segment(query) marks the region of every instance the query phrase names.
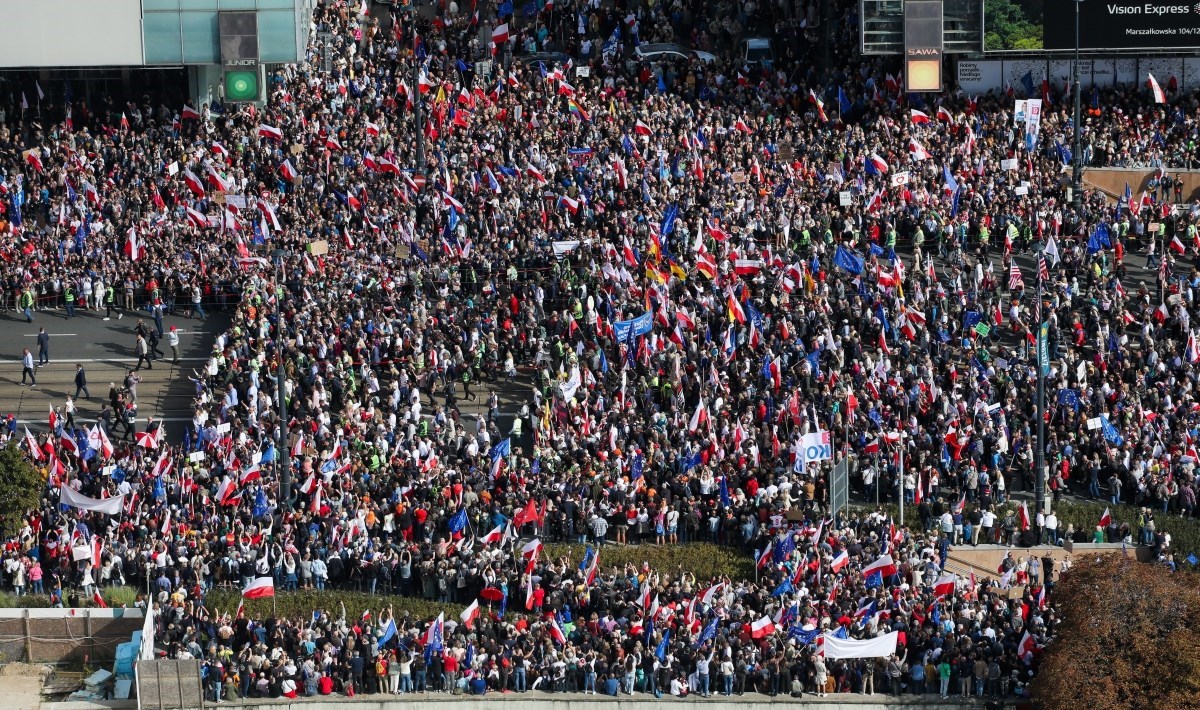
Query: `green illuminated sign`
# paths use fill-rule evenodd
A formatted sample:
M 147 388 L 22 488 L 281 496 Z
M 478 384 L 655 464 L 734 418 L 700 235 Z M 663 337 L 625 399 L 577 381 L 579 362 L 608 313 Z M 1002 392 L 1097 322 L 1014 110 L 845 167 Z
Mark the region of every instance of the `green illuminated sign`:
M 229 70 L 224 73 L 225 93 L 226 100 L 232 102 L 246 102 L 259 100 L 260 90 L 258 70 Z

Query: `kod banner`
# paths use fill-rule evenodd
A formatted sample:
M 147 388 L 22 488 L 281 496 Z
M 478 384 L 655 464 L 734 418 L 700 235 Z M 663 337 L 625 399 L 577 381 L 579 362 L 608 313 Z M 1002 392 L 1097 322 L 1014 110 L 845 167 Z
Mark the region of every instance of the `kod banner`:
M 650 333 L 653 327 L 652 313 L 648 312 L 631 320 L 619 321 L 613 323 L 614 338 L 618 342 L 624 343 L 631 337 L 636 337 Z
M 812 433 L 806 434 L 801 438 L 800 449 L 796 461 L 796 470 L 801 472 L 808 463 L 832 459 L 832 443 L 829 431 L 819 431 Z

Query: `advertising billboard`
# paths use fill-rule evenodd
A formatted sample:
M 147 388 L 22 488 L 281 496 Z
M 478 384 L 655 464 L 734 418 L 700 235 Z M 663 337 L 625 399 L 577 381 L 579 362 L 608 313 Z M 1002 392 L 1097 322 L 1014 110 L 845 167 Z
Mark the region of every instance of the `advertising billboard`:
M 1080 3 L 1080 44 L 1082 49 L 1108 50 L 1119 49 L 1147 50 L 1152 49 L 1186 49 L 1200 46 L 1200 4 L 1168 0 L 1155 2 L 1133 2 L 1129 0 L 1092 1 Z M 1046 49 L 1055 50 L 1075 49 L 1074 33 L 1075 11 L 1074 2 L 1045 3 L 1044 42 Z
M 1080 29 L 1079 36 L 1080 49 L 1084 51 L 1146 51 L 1191 49 L 1200 47 L 1200 4 L 1178 0 L 1159 0 L 1152 2 L 1129 0 L 1088 0 L 1078 3 Z M 1044 2 L 1040 0 L 984 0 L 983 45 L 986 52 L 1015 51 L 1074 51 L 1076 1 Z

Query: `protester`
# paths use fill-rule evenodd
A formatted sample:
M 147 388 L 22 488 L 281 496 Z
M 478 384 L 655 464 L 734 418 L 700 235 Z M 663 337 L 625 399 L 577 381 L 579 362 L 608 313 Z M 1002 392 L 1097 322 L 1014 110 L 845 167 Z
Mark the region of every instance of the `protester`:
M 1063 169 L 1073 137 L 1066 101 L 1046 106 L 1035 151 L 1013 125 L 1013 96 L 945 94 L 920 106 L 881 68 L 836 45 L 843 69 L 822 76 L 792 41 L 769 68 L 728 58 L 762 11 L 724 21 L 697 2 L 634 12 L 543 10 L 550 34 L 515 29 L 492 53 L 478 17 L 447 8 L 435 21 L 357 17 L 345 4 L 317 3 L 311 56 L 331 58 L 277 70 L 266 107 L 73 106 L 53 122 L 16 121 L 3 128 L 7 293 L 28 320 L 73 302 L 77 317 L 138 318 L 125 388 L 110 385 L 110 415 L 125 431 L 50 424 L 48 433 L 6 430 L 48 475 L 47 496 L 6 550 L 4 581 L 68 592 L 122 582 L 151 591 L 167 656 L 203 659 L 210 698 L 418 692 L 810 693 L 901 691 L 1021 696 L 1059 622 L 1045 595 L 1055 579 L 1054 561 L 1008 560 L 993 580 L 947 570 L 950 544 L 1009 544 L 1022 533 L 1087 542 L 1010 500 L 1034 486 L 1036 324 L 1048 321 L 1047 456 L 1051 494 L 1080 493 L 1144 507 L 1138 538 L 1169 551 L 1151 512 L 1195 514 L 1192 368 L 1200 357 L 1190 330 L 1198 204 L 1171 207 L 1167 169 L 1192 159 L 1192 96 L 1154 107 L 1133 91 L 1099 91 L 1083 137 L 1088 164 L 1162 167 L 1158 190 L 1111 206 L 1098 191 L 1084 194 L 1082 214 L 1066 199 Z M 245 588 L 264 576 L 278 589 L 352 589 L 478 608 L 480 615 L 421 620 L 383 610 L 359 621 L 327 609 L 308 619 L 248 619 L 204 606 L 214 586 Z M 179 336 L 162 318 L 228 318 L 206 363 L 194 372 L 194 417 L 182 441 L 152 423 L 137 431 L 137 368 L 151 367 L 164 333 L 175 362 Z M 756 555 L 759 578 L 698 580 L 683 571 L 606 565 L 606 544 L 688 544 L 705 540 Z M 858 500 L 907 503 L 917 524 L 899 526 L 883 511 L 829 515 L 829 468 L 845 458 Z M 822 632 L 864 641 L 899 631 L 895 656 L 849 661 L 821 656 Z M 645 64 L 633 59 L 634 40 L 686 38 L 719 58 Z M 544 555 L 539 540 L 589 543 L 584 561 Z M 1109 519 L 1095 533 L 1104 540 L 1133 539 L 1129 526 Z M 572 63 L 524 58 L 535 51 L 568 52 Z M 97 502 L 59 509 L 64 489 Z M 814 435 L 827 455 L 805 462 Z M 816 10 L 787 3 L 789 21 Z M 99 510 L 120 496 L 119 515 Z

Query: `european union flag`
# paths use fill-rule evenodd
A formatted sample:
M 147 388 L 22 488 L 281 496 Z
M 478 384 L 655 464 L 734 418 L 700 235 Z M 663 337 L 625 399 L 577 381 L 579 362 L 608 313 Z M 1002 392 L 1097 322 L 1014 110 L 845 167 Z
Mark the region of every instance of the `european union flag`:
M 882 247 L 875 243 L 870 243 L 869 248 L 870 252 L 872 255 L 877 257 L 882 256 L 886 253 Z
M 727 482 L 727 476 L 722 476 L 720 480 L 719 487 L 721 506 L 727 508 L 732 504 Z
M 780 564 L 787 560 L 795 550 L 795 544 L 794 535 L 789 532 L 780 543 L 775 546 L 773 554 L 775 563 Z
M 495 445 L 494 445 L 490 451 L 490 457 L 494 460 L 500 457 L 507 457 L 511 455 L 511 438 L 506 438 Z
M 839 108 L 841 113 L 845 113 L 851 111 L 852 105 L 841 86 L 838 86 L 838 94 Z
M 820 377 L 821 373 L 820 370 L 820 349 L 816 349 L 806 356 L 806 357 L 812 369 L 814 377 Z
M 672 203 L 666 210 L 663 217 L 660 230 L 661 236 L 666 237 L 673 232 L 678 214 L 678 206 Z
M 412 246 L 413 253 L 423 262 L 428 263 L 429 257 L 427 253 L 418 245 L 414 243 Z
M 631 466 L 631 480 L 634 481 L 642 477 L 644 468 L 644 458 L 641 454 L 637 454 L 633 460 Z
M 883 583 L 882 575 L 880 571 L 876 571 L 865 578 L 865 588 L 875 588 L 882 587 Z
M 670 637 L 670 630 L 668 629 L 663 632 L 662 638 L 655 651 L 655 656 L 661 661 L 665 661 L 666 653 Z
M 460 72 L 465 72 L 470 70 L 471 66 L 466 63 L 461 59 L 456 59 L 455 66 L 456 64 L 456 69 Z
M 789 637 L 796 640 L 801 645 L 807 645 L 814 643 L 820 633 L 819 627 L 809 630 L 805 630 L 800 626 L 796 626 L 791 629 Z
M 861 257 L 844 247 L 839 245 L 834 255 L 833 259 L 834 265 L 841 268 L 850 273 L 857 275 L 862 273 L 864 265 Z
M 771 592 L 771 597 L 780 597 L 785 594 L 793 592 L 793 588 L 790 576 L 785 576 L 782 582 Z
M 465 507 L 457 512 L 448 522 L 448 528 L 451 533 L 458 533 L 466 527 L 468 520 L 468 518 Z
M 714 617 L 705 627 L 695 643 L 695 648 L 699 648 L 715 637 L 719 620 L 720 619 Z
M 702 457 L 700 452 L 698 449 L 684 459 L 682 463 L 685 472 L 689 471 L 702 463 Z
M 981 314 L 977 311 L 971 310 L 964 313 L 963 326 L 963 330 L 968 330 L 972 328 L 982 320 Z
M 253 517 L 265 517 L 269 511 L 269 505 L 264 491 L 262 487 L 259 487 L 256 496 L 253 511 Z
M 497 17 L 502 18 L 513 15 L 513 4 L 511 0 L 504 0 L 504 2 L 500 3 L 497 9 Z
M 834 637 L 841 639 L 848 639 L 848 632 L 846 627 L 842 626 L 834 633 Z
M 1058 404 L 1072 407 L 1077 414 L 1081 405 L 1080 404 L 1079 391 L 1075 389 L 1064 389 L 1059 391 L 1058 398 Z
M 644 631 L 644 645 L 649 648 L 654 631 L 653 619 L 649 619 L 646 624 Z
M 1107 441 L 1117 446 L 1122 446 L 1124 441 L 1123 437 L 1105 415 L 1101 415 L 1101 423 L 1103 435 Z
M 1089 254 L 1098 252 L 1102 248 L 1111 248 L 1112 246 L 1110 237 L 1111 233 L 1107 224 L 1102 222 L 1096 228 L 1088 240 L 1088 250 Z
M 609 365 L 604 352 L 602 348 L 600 354 L 600 368 L 603 374 L 607 374 L 609 370 Z

